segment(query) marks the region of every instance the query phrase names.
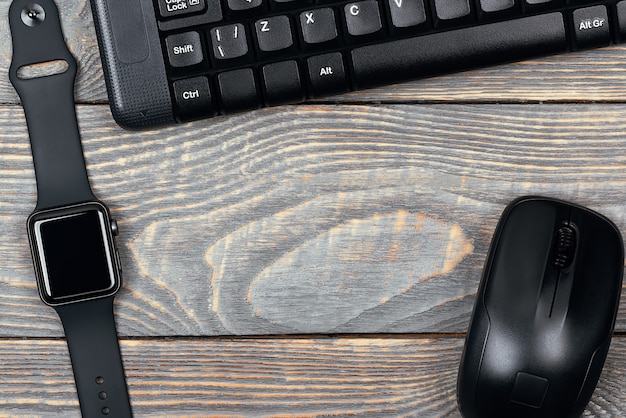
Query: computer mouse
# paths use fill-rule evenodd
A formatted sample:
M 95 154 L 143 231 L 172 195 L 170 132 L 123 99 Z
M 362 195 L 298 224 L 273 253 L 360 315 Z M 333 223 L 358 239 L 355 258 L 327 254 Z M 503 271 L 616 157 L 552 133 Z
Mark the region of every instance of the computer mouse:
M 516 199 L 504 211 L 495 231 L 476 298 L 458 374 L 457 397 L 460 411 L 465 418 L 482 417 L 573 417 L 581 415 L 595 388 L 607 355 L 619 304 L 624 266 L 623 240 L 617 227 L 604 216 L 581 206 L 549 198 L 530 196 Z

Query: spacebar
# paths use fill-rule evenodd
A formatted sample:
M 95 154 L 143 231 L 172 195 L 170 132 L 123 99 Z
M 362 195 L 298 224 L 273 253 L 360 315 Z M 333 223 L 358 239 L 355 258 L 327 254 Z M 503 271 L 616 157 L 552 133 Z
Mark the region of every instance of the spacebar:
M 488 24 L 356 48 L 351 53 L 352 61 L 357 88 L 363 88 L 476 67 L 566 51 L 567 47 L 563 16 L 558 12 Z

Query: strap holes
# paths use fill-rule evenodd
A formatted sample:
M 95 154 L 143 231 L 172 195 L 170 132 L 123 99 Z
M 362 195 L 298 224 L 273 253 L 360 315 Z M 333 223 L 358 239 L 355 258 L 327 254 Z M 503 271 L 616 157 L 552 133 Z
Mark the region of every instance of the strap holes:
M 102 415 L 109 415 L 111 411 L 109 407 L 103 407 L 101 410 Z
M 99 399 L 104 400 L 107 398 L 107 392 L 103 391 L 99 392 L 98 395 Z
M 69 66 L 68 62 L 64 60 L 54 60 L 50 61 L 22 66 L 17 71 L 17 77 L 22 80 L 27 80 L 44 77 L 56 75 L 64 73 L 68 70 Z
M 30 3 L 23 8 L 21 12 L 21 19 L 23 23 L 27 26 L 32 27 L 39 26 L 45 19 L 46 14 L 44 9 L 39 4 L 35 3 Z
M 104 378 L 101 376 L 97 376 L 95 380 L 98 385 L 100 385 L 104 384 Z

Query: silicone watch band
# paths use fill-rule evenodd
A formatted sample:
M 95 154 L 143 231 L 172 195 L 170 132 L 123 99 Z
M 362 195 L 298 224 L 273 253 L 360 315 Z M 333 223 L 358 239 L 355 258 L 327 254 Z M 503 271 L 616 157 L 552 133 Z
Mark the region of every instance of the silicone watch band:
M 61 28 L 57 9 L 52 0 L 36 0 L 41 9 L 34 7 L 33 0 L 16 0 L 10 5 L 9 16 L 13 45 L 13 57 L 9 73 L 10 80 L 20 96 L 26 117 L 31 144 L 38 192 L 37 210 L 95 199 L 91 189 L 87 175 L 74 104 L 74 83 L 77 67 L 75 60 L 66 46 Z M 26 79 L 18 77 L 18 70 L 23 67 L 53 61 L 65 61 L 69 67 L 63 73 L 36 78 Z M 28 16 L 28 10 L 33 14 Z
M 75 381 L 83 418 L 92 418 L 107 416 L 123 418 L 132 417 L 131 409 L 116 331 L 113 312 L 113 296 L 104 298 L 58 306 L 55 308 L 63 324 L 73 367 Z
M 96 200 L 89 184 L 76 116 L 74 100 L 74 83 L 77 65 L 65 43 L 56 6 L 52 0 L 14 0 L 9 9 L 9 16 L 13 45 L 13 57 L 9 73 L 11 82 L 18 92 L 26 116 L 36 176 L 38 197 L 35 211 Z M 110 416 L 118 418 L 130 418 L 132 414 L 113 313 L 113 295 L 104 298 L 81 301 L 54 307 L 62 321 L 67 339 L 81 411 L 83 418 Z M 21 67 L 58 60 L 66 61 L 67 71 L 57 74 L 28 79 L 20 78 L 18 72 Z

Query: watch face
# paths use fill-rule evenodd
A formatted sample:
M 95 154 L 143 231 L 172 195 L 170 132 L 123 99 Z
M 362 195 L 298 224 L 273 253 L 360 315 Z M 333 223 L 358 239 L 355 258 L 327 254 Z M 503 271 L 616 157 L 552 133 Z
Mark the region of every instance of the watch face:
M 39 212 L 30 216 L 28 223 L 29 234 L 40 293 L 44 302 L 53 305 L 114 294 L 120 287 L 120 279 L 108 212 L 102 204 L 95 202 L 63 208 Z

